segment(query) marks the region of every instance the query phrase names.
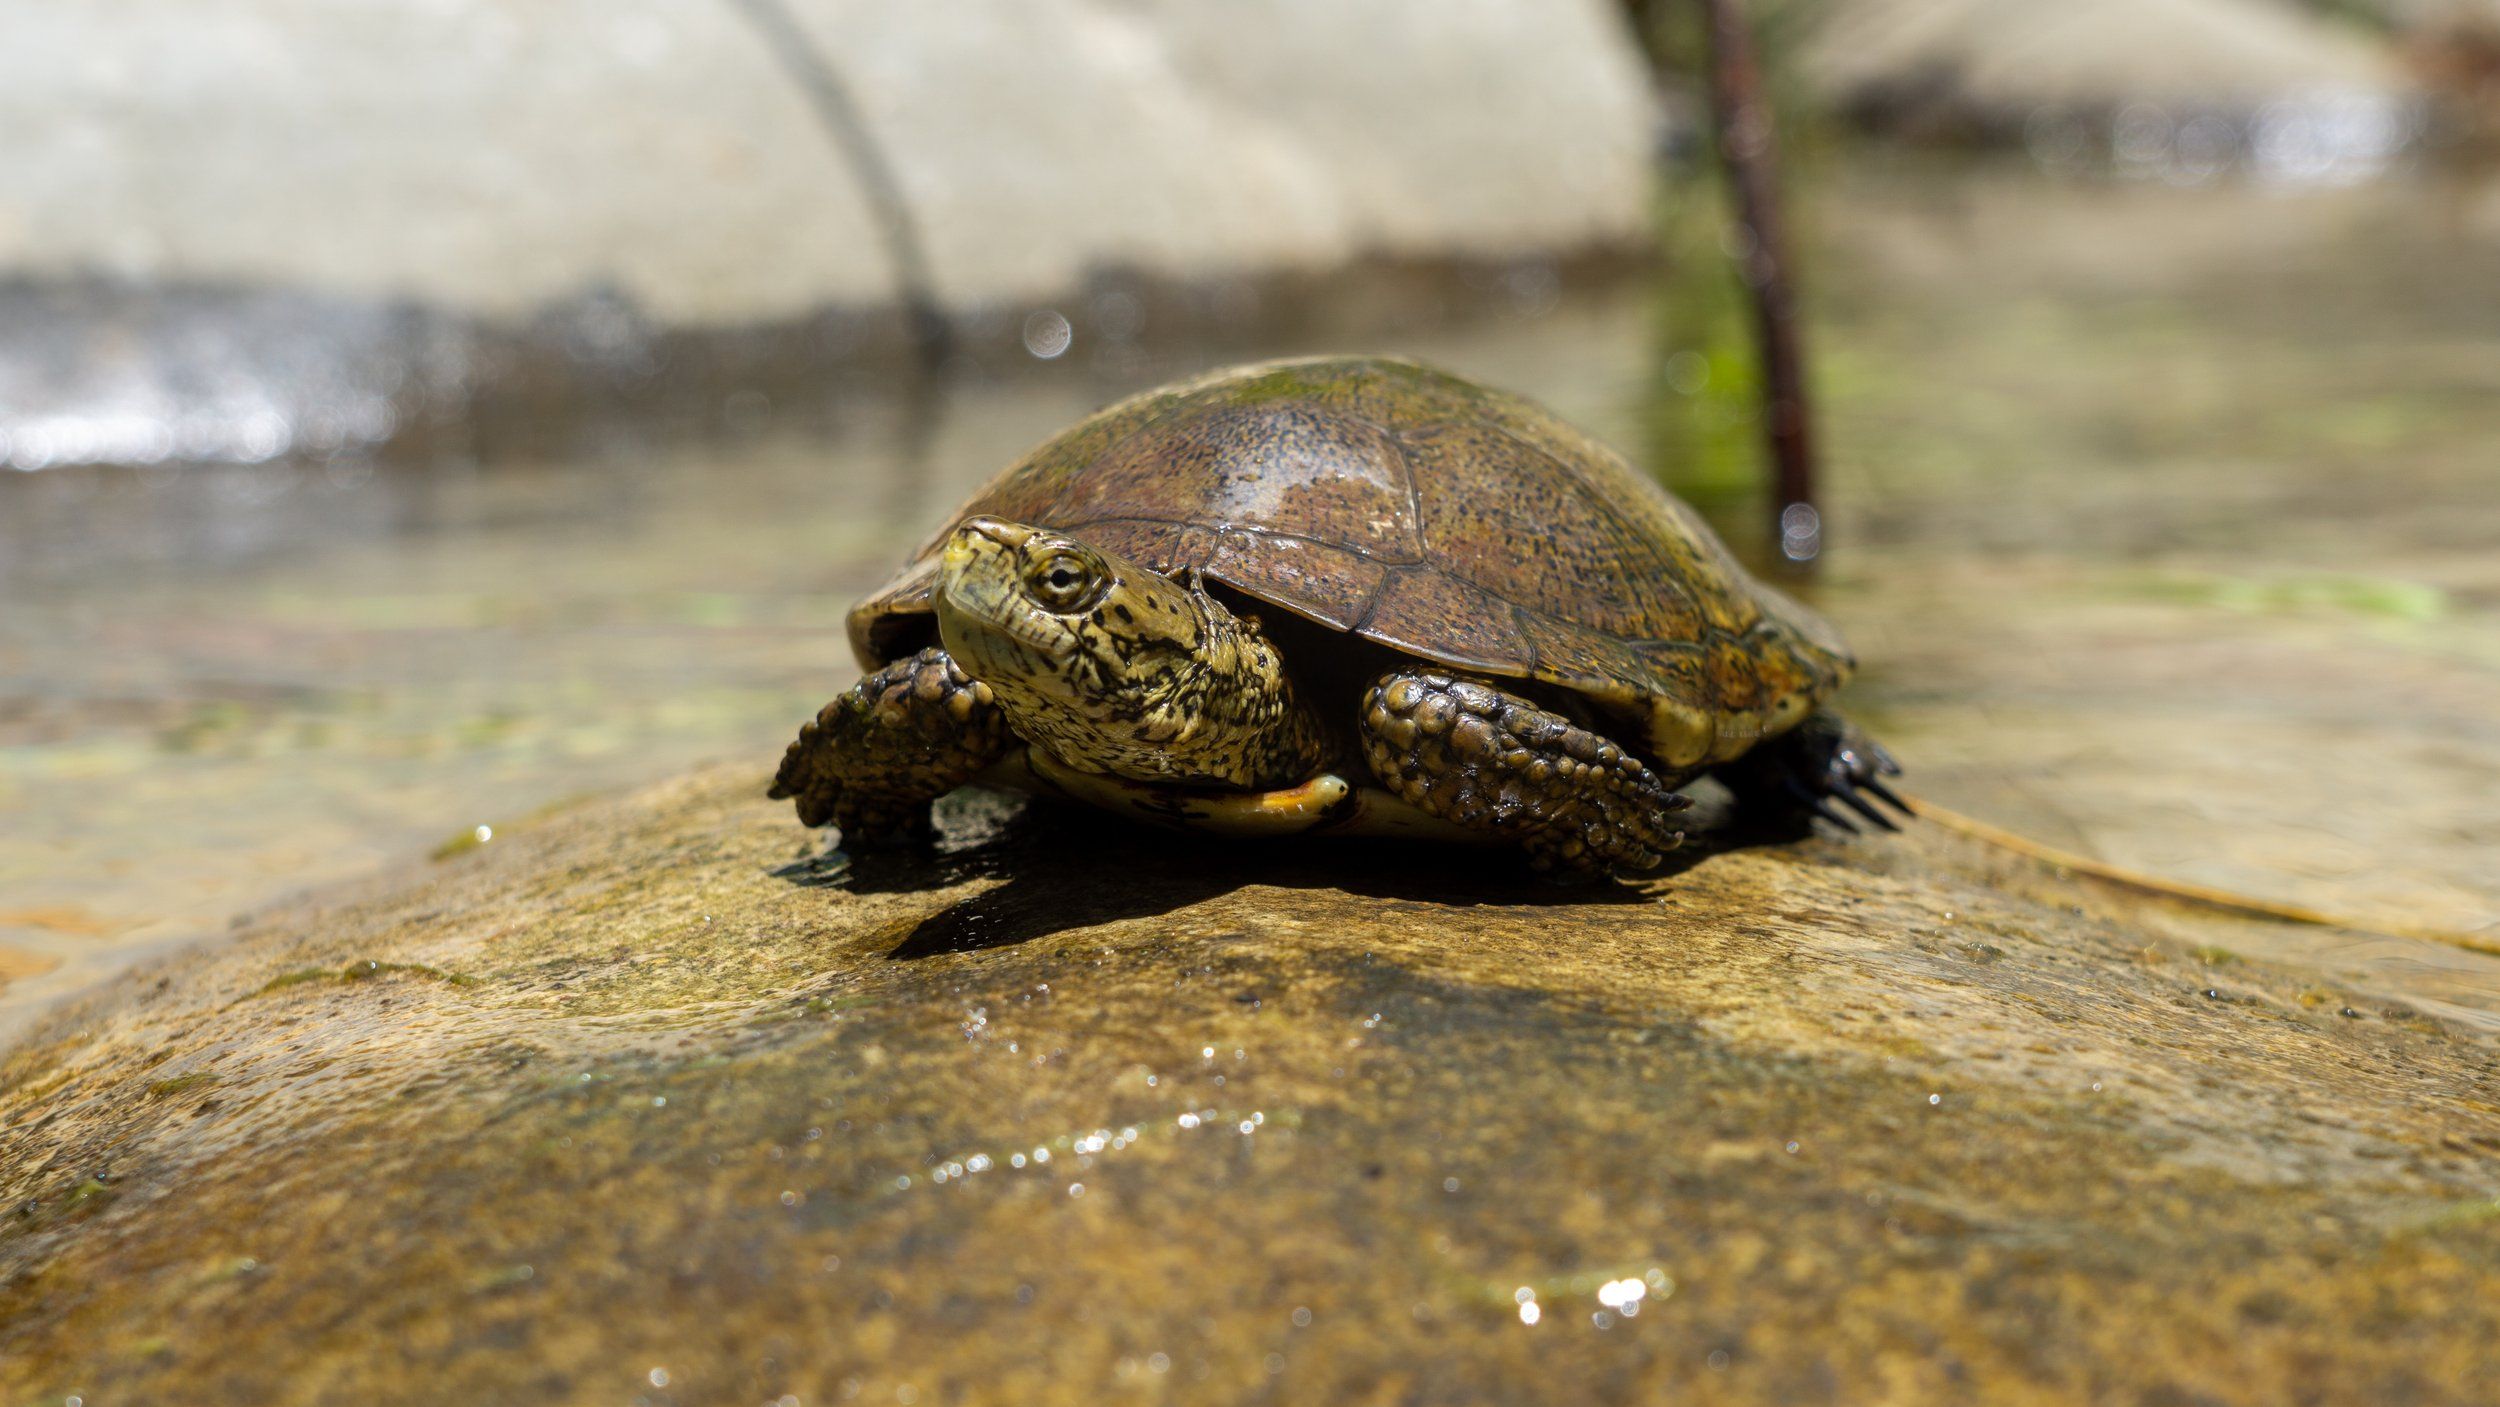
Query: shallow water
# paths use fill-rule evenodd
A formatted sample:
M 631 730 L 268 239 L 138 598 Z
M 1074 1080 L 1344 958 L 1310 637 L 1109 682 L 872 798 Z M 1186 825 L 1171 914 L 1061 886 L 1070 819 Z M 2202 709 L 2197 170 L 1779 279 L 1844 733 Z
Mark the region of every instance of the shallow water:
M 1868 661 L 1852 701 L 1897 746 L 1924 795 L 2059 845 L 2161 874 L 2391 920 L 2500 934 L 2500 554 L 2500 182 L 2448 175 L 2312 191 L 2062 182 L 2022 168 L 1952 172 L 1869 160 L 1826 176 L 1805 210 L 1830 477 L 1828 569 L 1814 592 Z M 36 1003 L 299 889 L 458 846 L 549 802 L 731 756 L 765 768 L 795 725 L 850 678 L 839 616 L 968 489 L 1020 450 L 1114 395 L 1235 353 L 1093 361 L 1083 347 L 1020 378 L 954 386 L 924 404 L 739 405 L 732 437 L 619 433 L 595 456 L 377 470 L 360 465 L 0 476 L 0 982 L 0 1028 Z M 1533 299 L 1491 294 L 1480 316 L 1380 343 L 1537 396 L 1672 476 L 1744 440 L 1724 349 L 1679 322 L 1691 285 Z M 2253 934 L 2247 956 L 2317 964 L 2468 1015 L 2500 1011 L 2500 964 L 2443 948 Z M 1754 515 L 1722 503 L 1741 539 Z

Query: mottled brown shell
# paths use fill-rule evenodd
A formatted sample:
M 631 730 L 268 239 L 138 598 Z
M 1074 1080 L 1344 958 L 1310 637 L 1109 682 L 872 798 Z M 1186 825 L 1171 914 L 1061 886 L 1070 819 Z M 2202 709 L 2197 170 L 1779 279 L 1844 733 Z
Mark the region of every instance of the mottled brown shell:
M 1751 579 L 1692 511 L 1595 440 L 1534 404 L 1413 363 L 1378 357 L 1278 362 L 1230 370 L 1117 403 L 1028 454 L 982 489 L 896 579 L 852 611 L 850 636 L 864 668 L 879 667 L 926 631 L 908 618 L 930 612 L 935 549 L 960 520 L 980 513 L 1057 529 L 1168 574 L 1191 567 L 1243 594 L 1456 670 L 1553 682 L 1647 724 L 1653 752 L 1678 768 L 1723 761 L 1797 722 L 1846 678 L 1853 663 L 1834 633 L 1812 614 Z

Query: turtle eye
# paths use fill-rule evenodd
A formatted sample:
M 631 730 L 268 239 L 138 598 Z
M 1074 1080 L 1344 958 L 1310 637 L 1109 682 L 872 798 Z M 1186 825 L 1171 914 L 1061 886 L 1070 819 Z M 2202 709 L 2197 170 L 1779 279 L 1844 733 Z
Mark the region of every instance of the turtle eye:
M 1028 577 L 1031 590 L 1047 606 L 1055 610 L 1066 611 L 1078 608 L 1095 592 L 1099 575 L 1091 563 L 1076 554 L 1061 552 L 1048 555 L 1034 566 Z

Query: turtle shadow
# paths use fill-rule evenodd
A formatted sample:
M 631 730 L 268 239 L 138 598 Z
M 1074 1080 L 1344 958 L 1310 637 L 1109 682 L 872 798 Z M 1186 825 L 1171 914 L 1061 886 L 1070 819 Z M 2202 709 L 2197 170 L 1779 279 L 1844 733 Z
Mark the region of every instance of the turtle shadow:
M 1513 853 L 1379 839 L 1325 837 L 1249 841 L 1150 829 L 1083 808 L 975 792 L 941 803 L 931 841 L 915 847 L 857 852 L 832 850 L 772 871 L 794 885 L 874 893 L 924 893 L 989 878 L 1002 881 L 922 919 L 886 956 L 907 960 L 1009 947 L 1080 928 L 1169 914 L 1254 884 L 1297 889 L 1323 889 L 1384 900 L 1510 907 L 1634 905 L 1656 902 L 1655 880 L 1671 879 L 1727 850 L 1788 839 L 1782 832 L 1725 829 L 1700 835 L 1636 882 L 1610 880 L 1568 885 L 1534 873 Z

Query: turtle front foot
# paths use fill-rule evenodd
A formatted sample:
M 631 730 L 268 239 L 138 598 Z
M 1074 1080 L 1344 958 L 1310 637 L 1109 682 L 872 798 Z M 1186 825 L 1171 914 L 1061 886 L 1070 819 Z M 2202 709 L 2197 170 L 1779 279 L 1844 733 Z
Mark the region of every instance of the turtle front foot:
M 1690 804 L 1637 758 L 1605 738 L 1517 696 L 1478 682 L 1438 674 L 1396 672 L 1381 676 L 1365 695 L 1359 729 L 1366 760 L 1381 783 L 1412 807 L 1457 824 L 1521 844 L 1535 867 L 1569 877 L 1598 877 L 1611 869 L 1655 869 L 1684 837 L 1667 819 Z
M 1881 778 L 1901 775 L 1901 766 L 1863 731 L 1834 713 L 1816 712 L 1791 731 L 1758 746 L 1719 772 L 1744 807 L 1794 821 L 1821 820 L 1854 835 L 1861 828 L 1846 814 L 1832 808 L 1835 801 L 1882 831 L 1899 831 L 1898 823 L 1873 803 L 1880 800 L 1906 819 L 1916 814 Z
M 824 707 L 789 746 L 769 794 L 774 799 L 794 799 L 801 823 L 811 827 L 832 823 L 840 828 L 844 846 L 859 849 L 908 843 L 928 834 L 930 804 L 968 781 L 1003 756 L 1011 737 L 988 687 L 968 677 L 942 649 L 931 648 L 877 670 Z

